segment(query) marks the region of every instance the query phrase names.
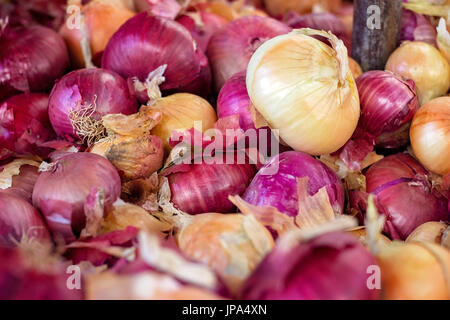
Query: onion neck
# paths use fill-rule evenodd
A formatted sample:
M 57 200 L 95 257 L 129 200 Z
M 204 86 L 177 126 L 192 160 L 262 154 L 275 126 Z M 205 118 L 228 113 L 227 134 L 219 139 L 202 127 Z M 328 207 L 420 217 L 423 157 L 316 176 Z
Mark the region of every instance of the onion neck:
M 81 14 L 80 20 L 80 24 L 81 38 L 80 43 L 85 64 L 86 69 L 87 68 L 91 68 L 95 67 L 93 63 L 92 62 L 92 53 L 90 45 L 90 40 L 89 33 L 86 21 L 84 14 Z
M 162 97 L 162 94 L 159 87 L 166 80 L 164 74 L 167 68 L 167 64 L 166 64 L 160 66 L 148 74 L 147 78 L 143 84 L 137 77 L 132 78 L 133 82 L 134 88 L 137 92 L 141 92 L 146 91 L 149 99 L 148 106 L 151 106 L 154 102 Z

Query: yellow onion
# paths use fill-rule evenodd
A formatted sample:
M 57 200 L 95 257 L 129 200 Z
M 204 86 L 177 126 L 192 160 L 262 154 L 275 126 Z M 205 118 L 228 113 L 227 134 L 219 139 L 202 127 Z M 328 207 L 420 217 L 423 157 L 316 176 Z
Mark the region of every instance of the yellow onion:
M 381 271 L 381 282 L 383 298 L 389 300 L 446 300 L 450 299 L 450 251 L 441 246 L 430 243 L 410 243 L 394 242 L 390 245 L 382 248 L 377 256 L 377 258 Z
M 392 53 L 386 65 L 386 70 L 393 72 L 405 78 L 414 80 L 417 88 L 420 105 L 422 105 L 437 97 L 439 97 L 447 93 L 450 87 L 450 65 L 440 52 L 433 46 L 424 42 L 412 42 L 406 41 Z
M 297 29 L 286 35 L 282 35 L 269 40 L 259 47 L 251 59 L 248 66 L 246 83 L 249 95 L 254 105 L 273 129 L 279 129 L 281 139 L 294 149 L 314 155 L 328 154 L 334 152 L 340 148 L 349 140 L 357 125 L 360 114 L 360 106 L 357 88 L 350 68 L 346 48 L 342 41 L 330 33 L 309 29 Z M 311 36 L 319 35 L 328 38 L 331 43 L 331 47 Z
M 406 240 L 406 242 L 425 242 L 434 243 L 438 244 L 443 245 L 446 238 L 446 231 L 449 226 L 446 222 L 428 222 L 423 224 L 418 227 L 410 234 Z
M 229 2 L 217 0 L 206 3 L 206 2 L 199 3 L 196 7 L 201 10 L 215 14 L 229 21 L 231 21 L 247 15 L 255 15 L 265 17 L 268 15 L 265 12 L 256 8 L 252 5 L 246 5 L 244 1 L 239 1 Z
M 211 129 L 217 120 L 217 116 L 213 107 L 204 99 L 196 95 L 185 93 L 179 93 L 155 100 L 151 105 L 151 108 L 162 113 L 162 120 L 152 129 L 152 134 L 160 137 L 163 141 L 166 151 L 170 151 L 169 140 L 175 130 L 181 132 L 193 128 L 195 122 L 201 122 L 201 127 L 194 128 L 203 132 L 209 129 Z
M 439 24 L 437 28 L 437 44 L 440 51 L 444 56 L 450 63 L 450 34 L 448 30 L 444 19 L 442 17 L 439 22 Z
M 81 13 L 84 18 L 84 22 L 87 29 L 87 37 L 89 41 L 91 51 L 94 58 L 104 50 L 110 38 L 119 28 L 125 22 L 136 14 L 135 12 L 126 7 L 124 3 L 120 1 L 102 0 L 94 0 L 85 5 L 81 6 Z M 81 43 L 83 37 L 82 32 L 82 28 L 73 25 L 76 21 L 77 16 L 69 16 L 60 30 L 60 33 L 66 42 L 69 50 L 73 66 L 80 68 L 85 66 L 84 58 Z
M 341 0 L 264 0 L 264 3 L 267 10 L 271 15 L 277 17 L 282 15 L 290 11 L 293 11 L 301 14 L 310 12 L 314 9 L 324 11 L 335 11 L 341 7 Z
M 354 78 L 355 79 L 356 79 L 363 73 L 362 69 L 359 64 L 355 60 L 350 57 L 349 58 L 349 67 L 351 71 Z
M 450 97 L 441 97 L 433 100 L 422 106 L 414 116 L 410 131 L 411 144 L 415 155 L 426 168 L 438 174 L 443 175 L 450 174 Z

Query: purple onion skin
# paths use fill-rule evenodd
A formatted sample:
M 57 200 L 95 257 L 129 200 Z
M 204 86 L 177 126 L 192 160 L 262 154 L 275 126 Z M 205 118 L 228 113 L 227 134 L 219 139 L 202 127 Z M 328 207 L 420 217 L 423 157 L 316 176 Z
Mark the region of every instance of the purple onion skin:
M 54 139 L 56 135 L 52 129 L 48 114 L 48 103 L 49 99 L 47 94 L 37 93 L 32 93 L 28 94 L 20 94 L 9 98 L 0 105 L 0 159 L 7 158 L 13 154 L 22 155 L 31 154 L 45 158 L 52 149 L 39 147 L 42 143 Z
M 167 64 L 165 75 L 166 81 L 159 87 L 165 92 L 187 92 L 203 96 L 207 96 L 209 92 L 211 77 L 208 60 L 200 49 L 196 47 L 189 31 L 177 22 L 164 18 L 150 16 L 147 12 L 142 12 L 129 20 L 113 35 L 105 49 L 102 59 L 102 68 L 115 71 L 126 79 L 136 77 L 141 81 L 145 81 L 149 73 L 161 66 Z
M 304 28 L 313 28 L 311 29 L 330 31 L 340 39 L 343 41 L 349 52 L 351 55 L 352 42 L 352 38 L 343 22 L 335 15 L 327 12 L 321 13 L 313 13 L 301 15 L 294 13 L 290 13 L 289 17 L 286 22 L 286 24 L 295 29 Z
M 419 104 L 415 84 L 413 80 L 403 80 L 401 77 L 389 72 L 381 71 L 369 71 L 358 77 L 356 81 L 361 103 L 361 116 L 359 124 L 359 129 L 366 132 L 375 139 L 375 143 L 377 147 L 386 148 L 399 148 L 407 145 L 409 141 L 409 127 L 415 112 L 419 109 Z
M 105 197 L 104 202 L 106 207 L 110 206 L 120 197 L 121 185 L 119 174 L 111 163 L 103 157 L 95 154 L 80 152 L 67 155 L 57 161 L 49 171 L 41 173 L 35 185 L 33 192 L 33 205 L 42 212 L 53 235 L 61 237 L 67 242 L 75 241 L 75 234 L 77 234 L 84 228 L 85 222 L 84 204 L 87 197 L 93 188 L 97 188 L 103 191 Z
M 247 164 L 193 164 L 188 172 L 179 172 L 169 175 L 168 179 L 172 195 L 171 201 L 177 208 L 190 214 L 213 213 L 232 213 L 236 210 L 234 206 L 227 198 L 231 195 L 242 195 L 248 186 L 256 171 L 253 165 Z
M 249 62 L 253 54 L 261 44 L 270 39 L 279 35 L 285 34 L 291 31 L 291 28 L 281 22 L 271 18 L 256 16 L 245 16 L 231 22 L 212 36 L 208 46 L 207 53 L 211 66 L 213 74 L 214 86 L 218 93 L 227 80 L 237 73 L 246 70 Z
M 376 204 L 380 213 L 386 215 L 385 233 L 393 239 L 406 239 L 411 232 L 419 226 L 427 222 L 434 221 L 445 221 L 449 220 L 450 216 L 448 209 L 448 199 L 433 187 L 431 182 L 430 175 L 423 166 L 408 154 L 395 154 L 387 157 L 381 160 L 368 169 L 365 174 L 367 186 L 365 191 L 374 195 Z M 362 212 L 365 212 L 365 204 L 357 203 L 355 197 L 359 197 L 359 193 L 351 193 L 351 198 L 352 206 L 360 212 L 360 219 L 363 215 Z
M 50 241 L 50 235 L 41 214 L 28 202 L 24 199 L 18 196 L 2 191 L 0 191 L 0 206 L 1 210 L 0 219 L 0 246 L 15 247 L 23 239 L 35 239 L 41 241 Z
M 281 212 L 293 217 L 297 216 L 298 212 L 298 199 L 297 178 L 308 177 L 308 194 L 313 195 L 318 192 L 321 188 L 325 187 L 327 191 L 331 204 L 335 212 L 339 214 L 343 213 L 344 201 L 345 197 L 343 184 L 336 174 L 324 164 L 310 156 L 301 152 L 289 151 L 281 154 L 275 157 L 257 173 L 244 195 L 244 200 L 251 204 L 258 206 L 271 206 L 276 208 Z
M 14 28 L 7 27 L 0 35 L 0 101 L 19 93 L 24 93 L 46 91 L 52 87 L 56 79 L 63 75 L 69 66 L 69 57 L 67 48 L 62 37 L 50 28 L 39 26 L 32 26 L 24 28 L 20 27 Z
M 428 43 L 434 46 L 437 46 L 436 37 L 437 39 L 437 33 L 436 29 L 427 18 L 423 15 L 406 9 L 402 9 L 401 28 L 399 36 L 399 44 L 400 44 L 406 41 L 419 41 Z
M 18 196 L 30 203 L 32 202 L 32 195 L 35 184 L 39 176 L 38 167 L 30 165 L 22 165 L 20 168 L 20 173 L 12 177 L 12 183 L 10 188 L 4 189 L 3 193 L 4 192 Z M 0 167 L 0 172 L 2 171 L 2 167 Z
M 96 120 L 100 120 L 104 115 L 111 114 L 121 114 L 129 115 L 137 112 L 137 101 L 130 91 L 127 82 L 116 73 L 111 71 L 97 68 L 77 70 L 67 74 L 58 81 L 51 92 L 49 102 L 49 112 L 50 120 L 54 129 L 58 136 L 72 142 L 80 141 L 80 139 L 72 126 L 70 115 L 70 111 L 88 107 L 95 108 L 95 112 L 90 116 Z
M 367 273 L 368 267 L 377 264 L 375 259 L 358 241 L 354 236 L 346 233 L 335 232 L 322 235 L 306 243 L 300 243 L 290 248 L 285 248 L 279 243 L 271 253 L 269 253 L 243 285 L 241 293 L 242 298 L 248 300 L 376 300 L 379 296 L 379 290 L 370 290 L 367 285 L 369 274 Z

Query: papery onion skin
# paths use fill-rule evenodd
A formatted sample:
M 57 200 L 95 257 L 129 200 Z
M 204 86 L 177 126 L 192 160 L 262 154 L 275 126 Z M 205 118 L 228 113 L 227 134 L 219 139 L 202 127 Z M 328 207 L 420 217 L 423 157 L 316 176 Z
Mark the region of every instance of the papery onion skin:
M 398 148 L 407 145 L 409 141 L 408 137 L 409 125 L 415 113 L 419 107 L 415 84 L 413 80 L 404 80 L 400 77 L 389 72 L 379 71 L 369 71 L 360 76 L 356 81 L 360 98 L 361 110 L 361 115 L 359 125 L 361 129 L 370 135 L 375 138 L 375 142 L 378 147 L 387 148 Z
M 234 205 L 229 201 L 228 196 L 233 195 L 242 195 L 253 177 L 256 171 L 253 165 L 247 164 L 211 164 L 203 163 L 201 164 L 193 164 L 188 172 L 178 172 L 168 176 L 172 196 L 171 200 L 174 205 L 179 209 L 190 214 L 200 214 L 209 212 L 228 213 L 232 213 L 235 209 Z
M 377 260 L 381 270 L 381 277 L 383 293 L 383 298 L 387 300 L 446 300 L 450 299 L 450 289 L 447 276 L 450 271 L 450 251 L 441 246 L 430 243 L 394 243 L 394 244 L 383 248 L 377 256 Z
M 114 72 L 102 69 L 94 68 L 88 69 L 81 69 L 67 74 L 58 81 L 51 92 L 49 102 L 49 114 L 52 125 L 57 135 L 71 142 L 76 142 L 82 139 L 75 130 L 72 123 L 71 111 L 80 111 L 80 109 L 88 109 L 87 115 L 93 112 L 89 118 L 99 121 L 104 115 L 121 113 L 125 115 L 129 115 L 137 112 L 137 101 L 130 91 L 126 81 Z
M 21 197 L 1 191 L 0 192 L 0 205 L 1 209 L 0 220 L 0 246 L 14 247 L 24 239 L 28 240 L 32 239 L 40 241 L 46 241 L 50 240 L 50 235 L 41 214 L 28 202 Z
M 198 96 L 187 93 L 178 93 L 156 100 L 151 104 L 151 108 L 162 112 L 162 120 L 152 130 L 152 134 L 160 137 L 163 141 L 166 151 L 170 151 L 169 140 L 176 131 L 181 133 L 194 127 L 195 122 L 201 123 L 201 127 L 202 132 L 212 128 L 217 120 L 217 117 L 214 109 L 208 101 Z
M 40 163 L 35 161 L 24 159 L 16 159 L 11 162 L 1 167 L 0 168 L 0 189 L 7 193 L 16 195 L 31 203 L 32 201 L 32 193 L 36 182 L 39 176 L 38 170 Z
M 368 287 L 368 275 L 367 271 L 370 266 L 376 265 L 376 260 L 358 241 L 355 236 L 345 233 L 334 232 L 322 235 L 305 243 L 292 244 L 288 249 L 278 244 L 266 257 L 244 284 L 241 290 L 242 299 L 250 300 L 373 300 L 378 298 L 379 290 L 373 290 Z
M 412 123 L 410 132 L 411 144 L 415 155 L 426 168 L 440 175 L 445 175 L 450 174 L 450 97 L 441 97 L 433 100 L 422 106 L 416 114 Z
M 407 154 L 396 154 L 386 157 L 379 161 L 369 168 L 365 174 L 366 180 L 366 189 L 367 193 L 372 193 L 375 197 L 375 203 L 380 213 L 386 216 L 386 220 L 384 231 L 387 235 L 394 239 L 406 239 L 411 232 L 416 228 L 426 222 L 433 221 L 445 221 L 449 219 L 448 204 L 448 199 L 437 190 L 432 184 L 430 180 L 430 174 L 413 158 Z M 356 194 L 351 192 L 350 196 L 352 207 L 358 210 L 365 210 L 365 208 L 359 208 L 352 199 Z
M 406 41 L 420 41 L 428 43 L 436 47 L 436 38 L 437 34 L 436 30 L 428 18 L 423 15 L 406 9 L 402 9 L 401 28 L 399 36 L 399 42 L 400 44 Z
M 308 195 L 315 195 L 321 188 L 325 187 L 334 211 L 338 214 L 343 213 L 345 196 L 344 193 L 344 187 L 338 176 L 329 168 L 321 162 L 306 154 L 299 152 L 289 151 L 281 154 L 271 159 L 270 162 L 261 169 L 254 178 L 244 194 L 243 199 L 249 203 L 258 206 L 271 206 L 276 208 L 281 212 L 293 217 L 297 216 L 299 211 L 297 181 L 297 178 L 308 177 Z
M 184 14 L 177 17 L 176 21 L 185 27 L 191 34 L 196 43 L 203 52 L 206 52 L 209 41 L 213 34 L 225 26 L 229 21 L 215 14 L 204 11 L 199 11 L 198 13 L 200 20 L 201 25 L 198 25 L 196 20 L 187 14 Z
M 406 242 L 426 242 L 438 244 L 442 244 L 442 238 L 445 231 L 449 226 L 449 224 L 441 221 L 439 222 L 428 222 L 423 224 L 418 227 L 410 234 L 406 240 Z
M 150 16 L 147 12 L 143 12 L 129 20 L 113 35 L 106 48 L 102 58 L 102 67 L 117 72 L 126 79 L 136 77 L 143 83 L 150 73 L 163 65 L 168 65 L 164 75 L 165 81 L 160 87 L 163 91 L 176 92 L 187 92 L 207 96 L 209 92 L 211 77 L 208 61 L 201 49 L 197 48 L 189 32 L 177 22 L 163 18 Z
M 37 181 L 33 193 L 33 205 L 43 213 L 49 227 L 53 234 L 62 237 L 68 242 L 75 240 L 75 235 L 81 231 L 85 223 L 84 205 L 86 198 L 91 192 L 94 187 L 104 192 L 104 202 L 106 207 L 111 206 L 117 199 L 120 195 L 121 189 L 120 177 L 113 165 L 107 160 L 101 156 L 89 153 L 80 152 L 67 155 L 52 164 L 50 171 L 42 172 Z
M 253 54 L 260 45 L 266 41 L 276 36 L 287 33 L 292 29 L 280 22 L 271 18 L 255 16 L 246 16 L 233 21 L 212 36 L 208 45 L 207 54 L 210 61 L 213 74 L 214 86 L 217 93 L 220 90 L 227 80 L 237 73 L 245 70 Z
M 109 4 L 107 1 L 97 0 L 82 6 L 80 14 L 83 15 L 87 30 L 92 56 L 99 54 L 104 50 L 109 40 L 112 36 L 120 27 L 124 23 L 136 14 L 135 12 L 127 9 L 113 2 Z M 81 46 L 82 34 L 80 28 L 74 28 L 69 20 L 62 26 L 60 33 L 66 42 L 71 56 L 72 65 L 77 68 L 85 67 L 85 63 Z
M 361 75 L 363 74 L 363 71 L 361 67 L 353 58 L 349 57 L 349 67 L 351 71 L 354 78 L 355 79 L 356 79 Z
M 31 93 L 29 94 L 21 94 L 11 97 L 0 104 L 0 159 L 6 158 L 12 154 L 23 155 L 31 154 L 45 158 L 51 150 L 40 146 L 45 142 L 54 139 L 56 135 L 52 129 L 49 118 L 48 111 L 48 104 L 49 98 L 47 94 L 39 93 Z
M 273 129 L 278 129 L 281 139 L 296 151 L 301 151 L 313 155 L 319 155 L 333 153 L 343 146 L 351 137 L 357 126 L 360 114 L 360 109 L 358 93 L 352 74 L 344 59 L 348 59 L 347 53 L 342 42 L 332 35 L 309 29 L 301 29 L 272 39 L 263 44 L 252 57 L 248 66 L 246 83 L 250 98 L 256 108 Z M 326 36 L 332 38 L 339 51 L 304 33 Z
M 66 46 L 61 36 L 51 29 L 40 26 L 31 26 L 24 28 L 11 28 L 7 27 L 0 35 L 0 101 L 1 101 L 15 94 L 22 93 L 45 91 L 49 89 L 53 86 L 55 80 L 64 74 L 69 65 L 69 57 Z
M 450 65 L 438 50 L 430 44 L 423 42 L 411 42 L 407 41 L 394 51 L 387 61 L 386 70 L 393 72 L 407 79 L 411 79 L 416 83 L 420 106 L 437 97 L 441 96 L 447 93 L 450 87 Z

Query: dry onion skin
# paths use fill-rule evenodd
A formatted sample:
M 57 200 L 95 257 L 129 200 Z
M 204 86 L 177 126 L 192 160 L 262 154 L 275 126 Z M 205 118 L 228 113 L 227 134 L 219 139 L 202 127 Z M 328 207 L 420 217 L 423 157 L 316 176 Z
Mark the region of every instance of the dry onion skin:
M 433 100 L 421 107 L 415 115 L 411 126 L 410 133 L 411 144 L 415 155 L 426 168 L 440 175 L 445 175 L 450 174 L 450 97 L 441 97 Z
M 445 246 L 447 237 L 448 230 L 450 230 L 448 223 L 442 222 L 428 222 L 423 224 L 418 227 L 410 234 L 406 240 L 406 242 L 426 242 L 438 244 Z M 447 248 L 450 249 L 450 246 Z
M 248 66 L 246 83 L 249 95 L 254 105 L 273 129 L 279 129 L 281 139 L 294 149 L 313 155 L 330 154 L 342 147 L 350 138 L 357 126 L 360 114 L 360 103 L 355 81 L 349 66 L 347 50 L 342 41 L 330 33 L 309 29 L 297 29 L 286 35 L 276 37 L 266 42 L 255 52 Z M 333 48 L 311 36 L 318 35 L 326 37 L 332 44 Z
M 194 127 L 195 121 L 202 125 L 194 128 L 202 132 L 212 128 L 217 120 L 217 116 L 215 111 L 208 101 L 198 96 L 187 93 L 178 93 L 153 101 L 150 105 L 152 109 L 162 113 L 162 120 L 152 129 L 152 134 L 160 137 L 163 141 L 166 151 L 170 151 L 169 140 L 173 133 L 177 131 L 181 133 Z
M 437 28 L 437 44 L 440 51 L 444 56 L 450 63 L 450 34 L 446 25 L 445 19 L 441 18 L 439 22 L 439 24 Z
M 349 67 L 351 71 L 354 78 L 355 79 L 356 79 L 361 75 L 363 74 L 362 68 L 361 67 L 353 58 L 349 57 Z
M 424 42 L 412 42 L 406 41 L 400 47 L 395 50 L 389 58 L 386 65 L 386 70 L 390 71 L 399 75 L 406 79 L 411 79 L 416 83 L 420 105 L 423 105 L 435 98 L 445 95 L 448 91 L 450 87 L 450 65 L 442 54 L 433 46 Z

